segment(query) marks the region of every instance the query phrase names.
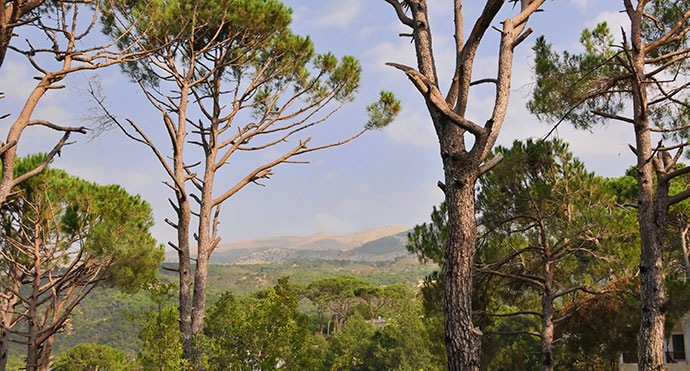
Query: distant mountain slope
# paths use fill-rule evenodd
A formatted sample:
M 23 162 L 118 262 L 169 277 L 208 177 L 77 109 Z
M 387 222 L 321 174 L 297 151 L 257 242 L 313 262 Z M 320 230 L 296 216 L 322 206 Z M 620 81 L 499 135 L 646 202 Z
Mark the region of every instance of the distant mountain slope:
M 225 261 L 226 263 L 247 264 L 281 263 L 290 261 L 306 259 L 315 260 L 340 260 L 370 262 L 385 261 L 393 260 L 401 257 L 405 257 L 409 255 L 405 247 L 407 240 L 407 230 L 393 235 L 385 236 L 374 240 L 366 242 L 357 247 L 343 250 L 337 249 L 320 248 L 318 241 L 312 243 L 316 248 L 311 249 L 281 248 L 273 248 L 265 249 L 253 252 L 248 255 Z M 227 257 L 225 254 L 222 258 L 216 258 L 215 263 Z
M 328 233 L 320 233 L 308 236 L 292 236 L 265 238 L 226 243 L 218 246 L 211 257 L 211 262 L 217 264 L 236 263 L 240 264 L 277 263 L 301 259 L 367 261 L 379 261 L 388 260 L 407 255 L 405 248 L 406 234 L 409 228 L 402 226 L 387 226 L 341 236 L 335 236 Z M 176 261 L 178 256 L 173 252 L 168 252 L 167 261 Z
M 356 255 L 361 254 L 379 256 L 394 253 L 404 252 L 407 253 L 405 246 L 407 242 L 407 235 L 408 231 L 406 231 L 392 235 L 383 237 L 363 244 L 360 246 L 348 251 L 349 255 Z

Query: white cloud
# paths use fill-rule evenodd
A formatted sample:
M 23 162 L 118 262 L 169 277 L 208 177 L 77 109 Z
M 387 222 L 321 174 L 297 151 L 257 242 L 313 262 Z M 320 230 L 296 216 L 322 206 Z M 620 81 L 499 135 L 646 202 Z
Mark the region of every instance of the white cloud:
M 582 11 L 586 10 L 589 4 L 588 5 L 589 1 L 587 0 L 568 0 L 568 2 L 576 7 Z
M 36 85 L 35 81 L 29 75 L 28 67 L 24 64 L 11 61 L 6 61 L 3 65 L 0 74 L 0 85 L 5 96 L 8 101 L 19 103 L 23 103 Z
M 318 14 L 313 17 L 314 21 L 314 26 L 322 28 L 347 28 L 356 20 L 362 8 L 362 2 L 358 0 L 357 1 L 339 2 L 330 2 L 326 8 Z
M 327 181 L 335 181 L 337 178 L 338 177 L 336 172 L 334 171 L 328 171 L 322 174 L 322 178 Z
M 385 42 L 374 45 L 364 53 L 364 70 L 378 72 L 376 78 L 380 80 L 378 84 L 398 84 L 405 81 L 404 74 L 396 69 L 386 65 L 389 62 L 412 66 L 417 65 L 413 47 L 409 42 L 399 41 L 397 43 Z
M 630 21 L 625 13 L 617 12 L 603 12 L 598 14 L 594 20 L 588 23 L 587 22 L 587 27 L 591 29 L 595 27 L 598 24 L 606 21 L 609 28 L 611 32 L 614 37 L 616 43 L 620 43 L 622 39 L 621 28 L 628 32 L 629 32 L 630 28 Z
M 397 143 L 419 147 L 433 147 L 437 145 L 437 140 L 431 120 L 426 112 L 416 111 L 412 111 L 407 109 L 403 109 L 399 116 L 383 130 Z
M 360 29 L 358 33 L 358 37 L 364 39 L 368 38 L 377 33 L 378 29 L 378 27 L 372 26 L 365 26 Z

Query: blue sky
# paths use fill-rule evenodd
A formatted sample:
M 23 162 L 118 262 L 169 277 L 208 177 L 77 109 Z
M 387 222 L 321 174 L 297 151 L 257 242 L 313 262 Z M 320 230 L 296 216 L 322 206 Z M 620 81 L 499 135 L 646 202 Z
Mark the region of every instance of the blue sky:
M 365 106 L 375 100 L 381 89 L 393 91 L 402 102 L 403 109 L 398 119 L 384 130 L 367 133 L 357 140 L 342 147 L 308 154 L 309 165 L 282 165 L 274 169 L 274 176 L 266 182 L 266 187 L 248 186 L 225 203 L 221 215 L 221 236 L 224 242 L 283 235 L 300 235 L 324 232 L 344 234 L 392 224 L 411 226 L 426 221 L 432 206 L 442 201 L 442 193 L 435 185 L 442 175 L 438 144 L 421 97 L 401 73 L 383 64 L 389 61 L 415 66 L 413 44 L 397 35 L 407 30 L 399 24 L 391 7 L 382 0 L 289 0 L 285 3 L 293 9 L 293 32 L 311 36 L 318 52 L 331 51 L 338 56 L 353 55 L 359 59 L 364 70 L 358 98 L 339 112 L 323 127 L 311 134 L 314 143 L 325 143 L 346 137 L 358 131 L 366 121 Z M 510 107 L 498 144 L 509 145 L 513 140 L 544 136 L 550 126 L 537 121 L 525 108 L 532 80 L 531 46 L 538 35 L 545 34 L 558 50 L 577 50 L 580 31 L 606 19 L 615 31 L 625 24 L 620 1 L 571 0 L 559 1 L 548 0 L 540 13 L 532 17 L 529 25 L 536 31 L 516 52 Z M 153 232 L 162 244 L 175 236 L 162 219 L 173 216 L 167 199 L 172 193 L 161 183 L 165 177 L 154 157 L 146 148 L 129 140 L 116 130 L 95 136 L 79 137 L 77 143 L 66 148 L 53 166 L 101 184 L 120 184 L 132 193 L 139 193 L 153 205 L 156 222 Z M 619 176 L 635 161 L 626 144 L 632 142 L 631 129 L 614 123 L 593 132 L 576 131 L 564 123 L 556 134 L 570 143 L 574 153 L 584 161 L 589 169 L 605 176 Z M 147 104 L 141 92 L 113 67 L 97 73 L 109 106 L 121 118 L 131 118 L 154 133 L 161 133 L 160 118 Z M 81 125 L 89 117 L 91 104 L 83 91 L 94 74 L 81 74 L 68 78 L 66 89 L 51 92 L 44 98 L 34 116 L 73 126 Z M 0 101 L 0 111 L 13 114 L 0 122 L 0 134 L 4 136 L 14 116 L 35 83 L 31 66 L 17 55 L 9 55 L 0 72 L 0 89 L 7 97 Z M 444 91 L 453 72 L 451 0 L 428 0 L 437 65 Z M 490 30 L 475 63 L 474 78 L 493 77 L 496 71 L 497 32 Z M 20 154 L 49 150 L 57 139 L 54 133 L 33 128 L 25 133 L 19 147 Z M 472 94 L 467 117 L 484 123 L 493 101 L 493 92 L 482 87 Z M 268 158 L 272 153 L 257 153 L 238 160 L 228 176 L 243 176 L 242 170 Z M 481 1 L 466 1 L 466 28 L 470 28 Z M 500 18 L 504 18 L 515 12 L 509 4 Z

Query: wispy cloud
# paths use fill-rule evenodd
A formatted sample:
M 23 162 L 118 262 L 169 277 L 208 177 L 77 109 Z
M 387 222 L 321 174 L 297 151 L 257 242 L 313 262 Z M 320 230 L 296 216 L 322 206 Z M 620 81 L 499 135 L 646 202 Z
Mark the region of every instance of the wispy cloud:
M 576 7 L 582 11 L 586 10 L 589 4 L 589 0 L 568 0 L 568 2 Z
M 29 68 L 27 65 L 11 61 L 6 61 L 3 65 L 0 74 L 0 86 L 7 100 L 18 103 L 22 103 L 28 96 L 37 83 L 29 75 Z
M 404 109 L 395 121 L 388 126 L 384 131 L 392 138 L 394 142 L 401 144 L 410 145 L 416 147 L 433 147 L 437 145 L 437 141 L 431 120 L 426 112 L 415 111 Z
M 587 26 L 590 29 L 595 27 L 596 25 L 605 21 L 615 38 L 615 42 L 620 43 L 622 39 L 621 28 L 627 31 L 630 29 L 630 21 L 625 13 L 617 12 L 602 12 L 597 15 L 594 21 L 588 23 Z
M 322 28 L 347 28 L 356 20 L 362 9 L 362 2 L 358 0 L 357 1 L 339 2 L 329 2 L 327 6 L 322 9 L 319 13 L 314 16 L 314 26 Z

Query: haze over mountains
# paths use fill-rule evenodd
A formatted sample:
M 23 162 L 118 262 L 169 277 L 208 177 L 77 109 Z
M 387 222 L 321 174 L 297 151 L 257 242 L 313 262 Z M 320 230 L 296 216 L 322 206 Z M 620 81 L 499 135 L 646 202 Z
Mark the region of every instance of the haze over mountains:
M 219 245 L 211 256 L 211 263 L 218 264 L 234 263 L 243 264 L 278 263 L 301 259 L 324 260 L 375 261 L 387 261 L 409 255 L 405 247 L 407 240 L 408 227 L 400 226 L 385 226 L 347 235 L 335 236 L 328 233 L 320 233 L 308 236 L 291 236 L 266 238 L 234 242 Z M 167 260 L 176 261 L 176 256 L 169 252 Z

